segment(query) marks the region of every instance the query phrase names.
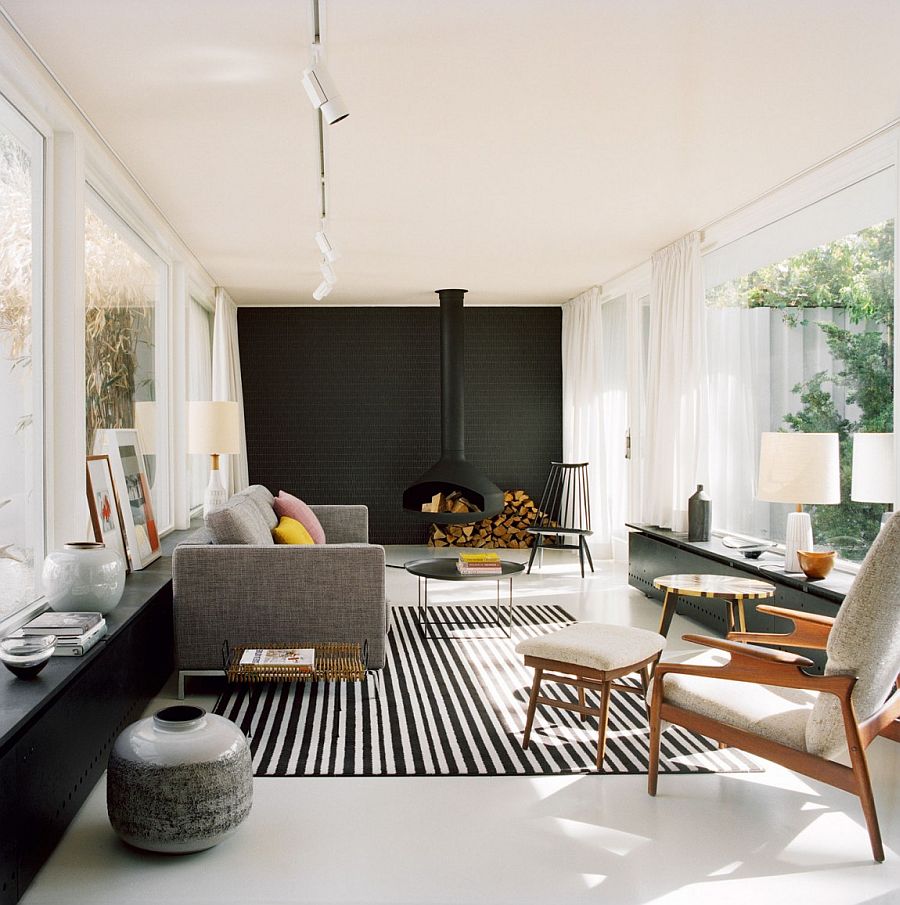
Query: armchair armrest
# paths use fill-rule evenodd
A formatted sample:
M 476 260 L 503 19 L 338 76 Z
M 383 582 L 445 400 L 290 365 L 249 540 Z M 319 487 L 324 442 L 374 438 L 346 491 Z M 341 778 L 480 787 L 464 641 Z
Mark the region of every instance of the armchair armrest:
M 369 665 L 375 669 L 384 666 L 388 616 L 384 585 L 384 550 L 381 546 L 357 544 L 292 546 L 212 545 L 179 545 L 172 559 L 174 625 L 179 670 L 219 668 L 222 642 L 310 642 L 327 641 L 368 642 Z
M 810 649 L 825 650 L 830 630 L 834 622 L 833 618 L 817 614 L 768 605 L 758 605 L 756 611 L 791 620 L 793 627 L 787 634 L 765 633 L 729 632 L 728 639 L 736 641 L 783 645 Z
M 660 663 L 654 674 L 654 687 L 664 688 L 663 679 L 666 674 L 688 675 L 811 690 L 834 694 L 848 700 L 857 676 L 847 675 L 817 676 L 805 673 L 803 667 L 815 665 L 809 659 L 789 652 L 770 650 L 728 640 L 694 635 L 684 635 L 682 639 L 730 653 L 729 661 L 719 665 L 697 664 Z
M 327 544 L 368 543 L 368 508 L 364 505 L 311 505 L 310 507 L 320 522 L 324 531 Z
M 814 666 L 814 662 L 798 654 L 759 647 L 730 640 L 693 635 L 684 635 L 683 640 L 731 653 L 733 659 L 737 657 L 747 658 L 771 664 L 785 664 L 795 666 Z

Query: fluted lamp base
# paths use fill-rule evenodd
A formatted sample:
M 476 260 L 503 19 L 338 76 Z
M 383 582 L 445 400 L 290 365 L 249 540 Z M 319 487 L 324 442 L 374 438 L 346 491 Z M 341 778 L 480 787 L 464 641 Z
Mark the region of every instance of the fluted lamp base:
M 811 551 L 813 547 L 813 539 L 810 514 L 801 511 L 789 513 L 787 519 L 785 545 L 785 562 L 784 566 L 785 572 L 803 572 L 797 554 L 797 550 Z
M 203 512 L 204 518 L 211 512 L 223 507 L 227 501 L 228 495 L 222 480 L 219 468 L 219 458 L 218 454 L 212 454 L 212 463 L 209 482 L 205 491 Z

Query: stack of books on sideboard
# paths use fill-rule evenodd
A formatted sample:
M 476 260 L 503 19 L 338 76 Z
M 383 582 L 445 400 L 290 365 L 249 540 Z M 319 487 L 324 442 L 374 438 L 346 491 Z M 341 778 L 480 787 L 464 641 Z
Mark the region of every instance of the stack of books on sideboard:
M 502 565 L 498 554 L 491 552 L 460 552 L 457 564 L 457 568 L 460 574 L 468 576 L 475 575 L 493 576 L 502 574 Z
M 59 613 L 48 610 L 24 625 L 16 634 L 22 636 L 55 635 L 57 639 L 53 656 L 81 656 L 107 635 L 107 623 L 99 612 L 67 612 Z

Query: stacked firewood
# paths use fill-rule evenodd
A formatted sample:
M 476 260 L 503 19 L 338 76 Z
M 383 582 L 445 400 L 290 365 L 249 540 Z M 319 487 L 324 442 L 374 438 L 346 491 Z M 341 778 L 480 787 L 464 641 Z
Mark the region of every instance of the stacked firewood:
M 537 511 L 537 505 L 522 489 L 504 492 L 504 508 L 496 517 L 468 524 L 432 525 L 428 542 L 430 546 L 439 547 L 455 546 L 525 548 L 532 546 L 534 536 L 528 533 L 527 528 L 533 525 Z M 461 497 L 449 505 L 464 503 L 467 508 L 431 510 L 461 512 L 476 510 Z

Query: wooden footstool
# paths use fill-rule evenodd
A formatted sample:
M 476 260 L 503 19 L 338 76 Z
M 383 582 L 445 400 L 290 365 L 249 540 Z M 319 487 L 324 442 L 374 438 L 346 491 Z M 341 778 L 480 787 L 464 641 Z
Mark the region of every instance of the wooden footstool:
M 642 695 L 646 699 L 650 667 L 657 662 L 667 641 L 661 634 L 633 627 L 592 623 L 576 623 L 557 632 L 523 640 L 516 646 L 516 651 L 525 657 L 525 665 L 535 669 L 527 716 L 522 748 L 528 748 L 536 705 L 542 704 L 579 713 L 582 717 L 595 716 L 599 718 L 597 766 L 600 770 L 605 755 L 606 735 L 610 695 L 613 689 Z M 554 700 L 540 695 L 540 684 L 543 679 L 578 688 L 578 704 Z M 614 680 L 638 671 L 641 677 L 641 688 L 618 684 Z M 585 691 L 596 691 L 600 696 L 600 708 L 586 706 Z

